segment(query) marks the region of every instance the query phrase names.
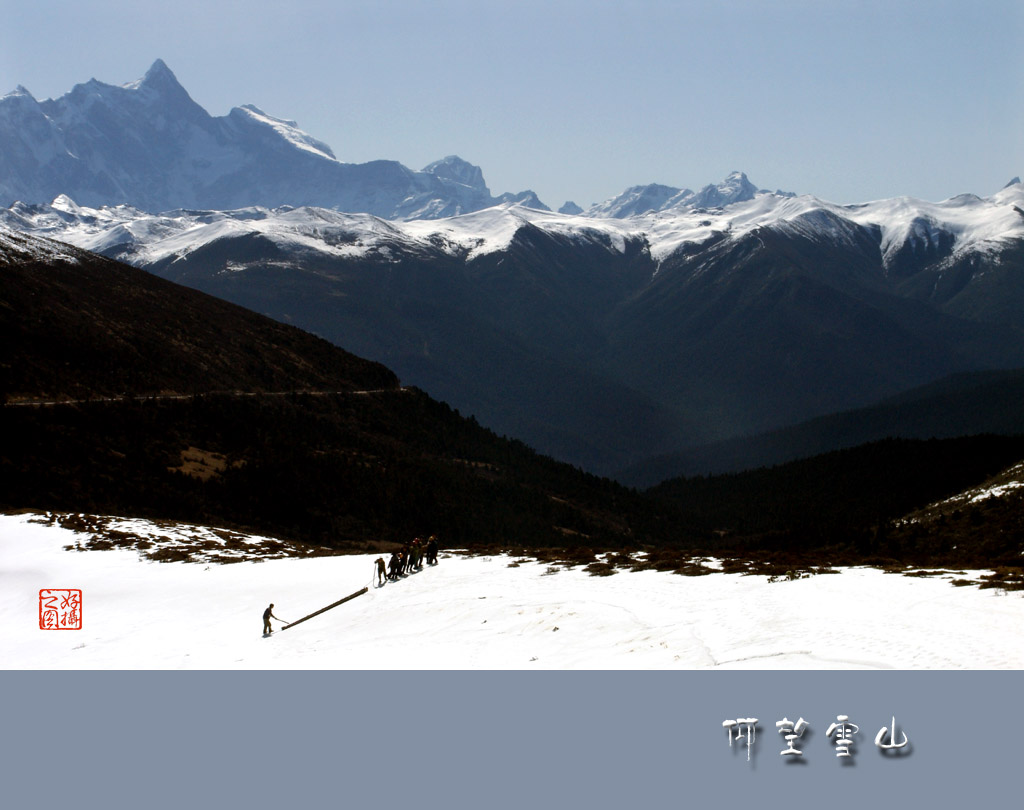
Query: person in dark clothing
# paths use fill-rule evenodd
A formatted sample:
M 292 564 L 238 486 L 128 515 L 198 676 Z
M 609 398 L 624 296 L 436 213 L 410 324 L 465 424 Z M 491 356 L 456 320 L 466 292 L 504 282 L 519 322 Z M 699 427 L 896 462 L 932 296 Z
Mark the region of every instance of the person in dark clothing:
M 431 565 L 436 565 L 437 563 L 438 545 L 436 536 L 430 535 L 426 548 L 426 555 L 427 563 Z
M 263 614 L 263 631 L 266 636 L 273 632 L 271 627 L 270 620 L 272 618 L 279 621 L 283 621 L 276 617 L 272 611 L 274 606 L 272 602 Z
M 399 552 L 394 552 L 391 558 L 389 566 L 390 574 L 390 579 L 393 581 L 397 581 L 399 575 L 400 561 Z
M 378 587 L 383 585 L 387 576 L 386 573 L 386 566 L 383 557 L 379 557 L 376 561 L 376 567 L 378 582 Z

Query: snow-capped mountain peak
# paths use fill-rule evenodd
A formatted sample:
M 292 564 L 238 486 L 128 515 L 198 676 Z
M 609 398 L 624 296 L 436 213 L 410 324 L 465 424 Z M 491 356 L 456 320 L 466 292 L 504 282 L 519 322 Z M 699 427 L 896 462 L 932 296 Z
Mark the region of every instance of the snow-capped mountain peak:
M 268 114 L 253 104 L 247 104 L 232 109 L 229 114 L 229 120 L 240 127 L 259 128 L 270 131 L 283 140 L 286 144 L 301 150 L 336 162 L 336 157 L 330 147 L 325 143 L 316 139 L 299 128 L 296 121 L 278 118 Z
M 180 208 L 229 210 L 251 206 L 275 207 L 312 205 L 397 219 L 448 216 L 489 207 L 505 198 L 492 198 L 479 168 L 452 155 L 417 173 L 394 161 L 381 160 L 363 164 L 342 164 L 328 145 L 300 129 L 295 121 L 274 116 L 251 104 L 233 108 L 227 116 L 214 118 L 193 101 L 164 61 L 158 58 L 141 79 L 117 86 L 91 79 L 60 98 L 39 103 L 23 87 L 0 98 L 0 206 L 19 201 L 42 203 L 63 194 L 83 205 L 94 207 L 126 205 L 155 212 Z
M 632 186 L 617 196 L 593 206 L 585 212 L 587 216 L 600 217 L 623 218 L 641 214 L 651 211 L 665 210 L 672 207 L 682 197 L 692 195 L 693 191 L 652 183 L 645 185 Z
M 79 215 L 82 211 L 81 207 L 73 200 L 66 195 L 62 194 L 55 198 L 51 204 L 51 206 L 54 210 L 76 215 Z
M 176 119 L 193 119 L 197 117 L 209 117 L 190 96 L 164 62 L 158 58 L 141 79 L 118 85 L 110 85 L 94 78 L 74 86 L 70 92 L 58 99 L 49 99 L 44 103 L 48 115 L 59 121 L 64 128 L 75 129 L 89 124 L 96 126 L 100 116 L 92 107 L 100 103 L 113 117 L 140 116 L 149 121 L 159 118 L 167 119 L 169 124 Z
M 29 90 L 22 85 L 18 84 L 16 88 L 3 96 L 0 99 L 4 99 L 20 97 L 26 97 L 35 101 L 34 97 Z
M 631 187 L 616 197 L 594 206 L 586 212 L 588 216 L 622 218 L 660 211 L 718 208 L 754 199 L 758 195 L 772 193 L 757 188 L 743 172 L 736 171 L 729 174 L 721 183 L 705 185 L 699 192 L 657 184 Z M 792 196 L 781 194 L 777 196 Z
M 425 166 L 422 172 L 458 183 L 483 192 L 489 195 L 490 193 L 484 180 L 482 171 L 479 167 L 472 164 L 455 155 L 451 155 Z
M 122 85 L 123 89 L 130 90 L 173 91 L 183 90 L 175 75 L 161 58 L 157 58 L 142 78 Z
M 176 78 L 170 69 L 161 58 L 157 58 L 153 63 L 145 75 L 143 81 L 146 82 L 157 82 L 169 79 L 177 84 Z
M 626 216 L 556 213 L 515 200 L 438 219 L 415 218 L 404 222 L 357 214 L 345 214 L 320 207 L 242 208 L 222 211 L 179 210 L 153 215 L 128 206 L 89 207 L 61 194 L 48 205 L 14 205 L 0 212 L 0 221 L 12 227 L 62 239 L 87 249 L 119 256 L 118 246 L 133 245 L 130 261 L 155 261 L 241 229 L 260 233 L 272 241 L 291 244 L 299 236 L 308 249 L 346 256 L 378 253 L 383 241 L 417 252 L 446 244 L 446 251 L 470 258 L 506 249 L 515 233 L 525 225 L 579 242 L 597 240 L 620 253 L 629 240 L 642 240 L 655 260 L 661 262 L 683 247 L 712 243 L 725 235 L 736 240 L 765 227 L 822 243 L 851 246 L 864 234 L 874 234 L 885 268 L 898 263 L 902 255 L 938 250 L 942 255 L 955 256 L 971 251 L 989 251 L 1014 239 L 1024 239 L 1024 185 L 1017 183 L 986 199 L 964 194 L 938 204 L 904 197 L 851 206 L 830 203 L 810 195 L 786 196 L 758 191 L 752 198 L 711 209 L 682 205 Z M 747 195 L 753 184 L 737 175 L 736 192 Z M 651 186 L 633 188 L 633 199 L 641 199 Z
M 750 200 L 760 192 L 749 180 L 746 174 L 735 170 L 727 176 L 722 182 L 716 185 L 708 185 L 690 199 L 686 200 L 686 204 L 692 207 L 717 207 Z
M 964 368 L 1022 365 L 1020 253 L 1024 240 L 1024 185 L 1017 183 L 985 199 L 965 194 L 937 204 L 906 197 L 847 206 L 815 198 L 759 193 L 750 199 L 715 208 L 678 207 L 625 217 L 568 215 L 510 203 L 433 220 L 398 221 L 316 207 L 247 207 L 230 210 L 176 210 L 154 215 L 121 206 L 90 207 L 63 195 L 49 205 L 19 204 L 0 210 L 0 223 L 116 258 L 309 328 L 358 354 L 392 364 L 399 376 L 426 390 L 436 388 L 508 433 L 516 419 L 476 397 L 480 369 L 503 369 L 494 385 L 512 384 L 531 415 L 515 429 L 531 444 L 608 470 L 639 451 L 592 449 L 576 408 L 557 412 L 560 435 L 573 437 L 567 446 L 551 440 L 551 404 L 532 393 L 566 383 L 590 392 L 578 359 L 607 340 L 618 413 L 637 416 L 624 431 L 652 454 L 669 442 L 705 440 L 699 425 L 686 397 L 661 431 L 648 433 L 648 403 L 707 373 L 745 382 L 752 352 L 774 383 L 766 389 L 754 382 L 717 394 L 708 412 L 736 411 L 726 428 L 751 432 L 858 405 Z M 772 348 L 777 335 L 789 335 L 785 357 Z M 926 358 L 925 372 L 904 359 Z M 807 379 L 830 381 L 828 385 L 805 386 Z M 422 302 L 415 306 L 393 306 L 391 301 Z M 709 372 L 708 353 L 719 359 Z

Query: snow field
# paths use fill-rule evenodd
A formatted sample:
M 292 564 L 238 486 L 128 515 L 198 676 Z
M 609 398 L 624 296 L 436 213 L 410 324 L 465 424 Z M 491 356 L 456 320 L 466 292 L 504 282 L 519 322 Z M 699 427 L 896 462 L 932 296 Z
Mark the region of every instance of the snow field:
M 372 555 L 286 559 L 219 564 L 148 561 L 135 550 L 65 551 L 87 536 L 37 522 L 39 515 L 0 515 L 0 658 L 5 669 L 463 669 L 1024 669 L 1024 596 L 949 584 L 963 573 L 911 578 L 862 568 L 772 584 L 766 577 L 726 574 L 690 577 L 654 571 L 622 572 L 595 578 L 583 571 L 527 561 L 510 568 L 510 557 L 473 557 L 441 552 L 440 563 L 377 589 Z M 38 592 L 44 588 L 75 588 L 83 590 L 83 629 L 60 631 L 38 629 Z M 369 592 L 286 631 L 262 638 L 261 614 L 271 601 L 276 615 L 293 622 L 368 585 Z M 167 529 L 150 525 L 153 536 L 167 536 Z

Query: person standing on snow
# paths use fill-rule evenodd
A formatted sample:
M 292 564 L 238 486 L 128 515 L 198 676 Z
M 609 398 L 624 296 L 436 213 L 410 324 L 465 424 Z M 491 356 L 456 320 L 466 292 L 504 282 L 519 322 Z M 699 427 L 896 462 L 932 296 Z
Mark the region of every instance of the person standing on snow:
M 269 620 L 272 618 L 279 621 L 283 621 L 274 615 L 272 611 L 275 604 L 270 603 L 269 607 L 263 612 L 263 629 L 264 635 L 270 635 L 273 631 Z

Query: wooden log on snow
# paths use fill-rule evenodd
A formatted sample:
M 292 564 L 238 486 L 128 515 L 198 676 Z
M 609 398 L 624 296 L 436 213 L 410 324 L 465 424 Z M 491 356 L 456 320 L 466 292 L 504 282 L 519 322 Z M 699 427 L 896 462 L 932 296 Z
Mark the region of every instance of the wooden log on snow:
M 318 610 L 292 623 L 284 625 L 281 629 L 285 630 L 295 626 L 309 619 L 340 605 L 365 593 L 368 591 L 368 587 L 365 587 L 360 590 L 336 602 Z

